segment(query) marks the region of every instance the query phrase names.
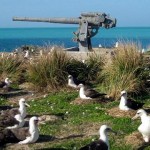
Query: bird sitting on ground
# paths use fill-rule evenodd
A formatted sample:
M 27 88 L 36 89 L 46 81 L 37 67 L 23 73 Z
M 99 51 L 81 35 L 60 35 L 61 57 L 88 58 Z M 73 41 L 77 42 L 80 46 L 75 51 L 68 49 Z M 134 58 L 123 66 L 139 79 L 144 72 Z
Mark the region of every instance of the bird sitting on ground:
M 0 88 L 8 88 L 12 82 L 8 79 L 10 78 L 5 78 L 5 80 L 0 82 Z
M 29 57 L 29 50 L 26 50 L 24 56 L 25 59 L 28 59 Z
M 105 93 L 100 93 L 95 90 L 90 88 L 86 88 L 83 84 L 79 84 L 78 87 L 80 87 L 79 95 L 81 99 L 91 99 L 100 97 L 106 95 Z
M 93 142 L 79 149 L 82 150 L 109 150 L 110 149 L 109 146 L 109 141 L 107 133 L 110 132 L 114 132 L 116 135 L 116 131 L 115 133 L 111 128 L 106 125 L 103 125 L 100 127 L 99 134 L 100 132 L 100 136 L 99 140 Z
M 25 122 L 24 118 L 22 118 L 21 114 L 16 114 L 18 115 L 13 116 L 15 117 L 2 115 L 0 117 L 0 127 L 4 128 L 11 129 L 19 128 L 24 126 Z
M 14 117 L 15 115 L 20 114 L 21 114 L 22 118 L 25 118 L 26 116 L 26 106 L 30 107 L 31 106 L 26 103 L 24 98 L 21 98 L 19 101 L 19 108 L 14 108 L 3 111 L 1 111 L 1 115 L 10 116 Z
M 135 101 L 131 99 L 128 99 L 127 96 L 127 92 L 126 91 L 122 91 L 121 94 L 121 98 L 119 106 L 120 111 L 121 110 L 126 110 L 124 111 L 132 110 L 130 109 L 136 110 L 143 107 L 144 103 L 140 103 Z
M 23 144 L 34 143 L 38 140 L 39 136 L 39 134 L 38 125 L 37 125 L 39 120 L 38 117 L 37 117 L 33 116 L 35 117 L 30 118 L 29 123 L 29 127 L 20 128 L 14 129 L 8 129 L 0 130 L 0 143 L 1 145 L 4 144 L 12 142 L 17 142 L 19 141 L 18 145 L 19 144 Z
M 141 124 L 138 128 L 138 130 L 142 135 L 145 142 L 150 142 L 150 116 L 148 116 L 145 110 L 141 109 L 139 109 L 134 117 L 132 118 L 133 120 L 139 117 L 141 118 Z
M 84 83 L 84 81 L 82 81 L 78 80 L 71 75 L 68 75 L 68 86 L 72 87 L 73 88 L 78 88 L 78 86 L 80 83 Z

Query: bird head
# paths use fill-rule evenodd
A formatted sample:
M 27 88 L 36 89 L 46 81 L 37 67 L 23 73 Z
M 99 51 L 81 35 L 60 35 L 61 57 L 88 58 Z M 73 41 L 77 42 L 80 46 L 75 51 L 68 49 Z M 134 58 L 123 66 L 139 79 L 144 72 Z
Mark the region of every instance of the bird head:
M 143 115 L 147 115 L 146 111 L 143 109 L 139 109 L 136 114 L 132 119 L 133 120 L 137 119 L 138 117 L 142 117 Z
M 28 107 L 30 107 L 30 105 L 26 103 L 24 98 L 21 98 L 19 101 L 19 105 L 24 105 Z
M 112 132 L 116 134 L 118 132 L 113 131 L 111 127 L 110 129 L 110 127 L 106 125 L 102 125 L 99 130 L 100 136 L 102 132 L 103 133 L 107 133 L 106 134 L 109 132 Z
M 34 116 L 32 117 L 31 117 L 29 122 L 36 125 L 38 124 L 39 118 L 35 116 Z
M 72 79 L 73 78 L 72 75 L 68 75 L 68 79 Z
M 121 96 L 127 96 L 127 92 L 124 90 L 122 91 L 121 92 Z
M 84 87 L 84 85 L 80 83 L 78 86 L 80 88 Z
M 11 82 L 13 81 L 9 80 L 8 76 L 6 79 L 5 77 L 5 83 L 8 84 L 13 83 Z

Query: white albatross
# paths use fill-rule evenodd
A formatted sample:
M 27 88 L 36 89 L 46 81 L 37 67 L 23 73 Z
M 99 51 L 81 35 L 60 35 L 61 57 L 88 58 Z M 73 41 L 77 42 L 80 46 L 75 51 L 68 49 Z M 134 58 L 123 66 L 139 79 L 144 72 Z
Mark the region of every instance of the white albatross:
M 99 130 L 100 137 L 99 140 L 95 141 L 94 141 L 91 143 L 79 149 L 82 150 L 110 150 L 109 142 L 108 135 L 107 136 L 108 132 L 114 132 L 116 135 L 116 131 L 115 133 L 111 128 L 106 125 L 102 125 Z
M 26 106 L 30 107 L 31 106 L 26 103 L 24 98 L 21 98 L 19 101 L 19 108 L 13 108 L 9 110 L 1 111 L 1 115 L 10 116 L 14 117 L 15 115 L 20 114 L 21 114 L 22 118 L 25 118 L 27 114 L 26 113 Z
M 121 110 L 127 111 L 133 109 L 131 110 L 136 110 L 142 108 L 142 105 L 143 107 L 144 103 L 137 102 L 131 99 L 127 98 L 127 92 L 126 91 L 122 91 L 121 93 L 121 97 L 119 107 L 120 111 Z
M 9 78 L 5 78 L 5 80 L 0 82 L 0 88 L 5 88 L 9 87 L 12 82 L 12 80 L 11 82 Z
M 78 85 L 81 84 L 85 83 L 85 81 L 82 81 L 75 78 L 71 75 L 68 75 L 68 86 L 69 86 L 73 88 L 78 88 Z
M 105 93 L 100 93 L 95 90 L 90 88 L 86 88 L 83 84 L 79 84 L 78 87 L 80 87 L 79 94 L 80 98 L 83 99 L 89 99 L 98 98 L 98 97 L 106 95 Z
M 141 124 L 138 128 L 138 130 L 142 135 L 145 142 L 150 142 L 150 116 L 148 116 L 145 110 L 141 109 L 139 109 L 136 114 L 132 119 L 133 120 L 139 117 L 141 118 Z
M 39 136 L 38 123 L 39 120 L 38 117 L 34 117 L 36 116 L 32 117 L 31 117 L 29 121 L 29 127 L 18 128 L 14 129 L 8 129 L 0 130 L 0 143 L 1 145 L 4 144 L 12 142 L 18 142 L 18 144 L 23 144 L 34 143 L 38 140 Z
M 24 126 L 25 122 L 24 118 L 22 118 L 21 114 L 18 114 L 14 116 L 15 117 L 9 116 L 1 115 L 0 120 L 0 127 L 2 127 L 8 129 L 12 129 L 19 128 Z

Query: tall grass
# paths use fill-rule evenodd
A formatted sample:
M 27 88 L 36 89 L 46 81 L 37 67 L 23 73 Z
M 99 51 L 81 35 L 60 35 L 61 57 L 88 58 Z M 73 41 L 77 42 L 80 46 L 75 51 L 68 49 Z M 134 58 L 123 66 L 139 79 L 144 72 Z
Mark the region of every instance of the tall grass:
M 98 75 L 102 69 L 103 65 L 104 65 L 104 61 L 102 57 L 99 54 L 93 53 L 89 55 L 87 59 L 86 59 L 84 63 L 83 62 L 76 59 L 71 59 L 69 65 L 68 63 L 67 69 L 68 73 L 74 76 L 75 77 L 76 77 L 80 80 L 85 80 L 83 81 L 89 82 L 96 81 L 98 76 Z
M 47 90 L 58 89 L 59 87 L 63 87 L 67 82 L 66 83 L 67 75 L 68 75 L 67 72 L 66 67 L 70 60 L 70 59 L 65 52 L 55 50 L 49 54 L 45 55 L 43 55 L 40 57 L 34 59 L 27 67 L 27 72 L 28 80 L 36 86 L 36 88 L 38 88 L 41 90 Z
M 10 56 L 8 54 L 4 54 L 1 58 L 0 56 L 0 78 L 3 79 L 7 77 L 11 78 L 12 80 L 17 81 L 19 79 L 22 72 L 21 66 L 22 66 L 23 61 L 20 59 L 16 57 Z
M 121 91 L 124 90 L 135 92 L 139 92 L 141 90 L 142 82 L 143 70 L 144 62 L 143 55 L 137 50 L 139 50 L 138 46 L 133 43 L 128 44 L 128 43 L 124 44 L 121 44 L 118 49 L 117 48 L 114 52 L 114 56 L 112 58 L 111 63 L 108 63 L 105 67 L 103 71 L 104 82 L 103 85 L 105 88 L 105 89 L 110 96 L 116 99 L 119 97 Z

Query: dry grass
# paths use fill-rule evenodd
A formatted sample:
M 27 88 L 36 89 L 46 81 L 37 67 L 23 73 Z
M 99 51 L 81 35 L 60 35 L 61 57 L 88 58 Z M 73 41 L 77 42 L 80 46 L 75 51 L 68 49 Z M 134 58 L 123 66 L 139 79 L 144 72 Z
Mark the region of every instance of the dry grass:
M 119 118 L 120 117 L 127 117 L 132 118 L 136 113 L 136 111 L 132 110 L 126 111 L 120 110 L 119 107 L 115 107 L 107 110 L 108 115 Z
M 6 54 L 2 54 L 4 55 L 0 57 L 0 77 L 1 81 L 3 78 L 3 80 L 7 77 L 11 78 L 11 80 L 17 82 L 15 81 L 19 80 L 22 72 L 22 66 L 23 62 L 21 58 L 20 57 L 16 57 L 12 56 L 7 53 Z
M 103 75 L 104 81 L 103 86 L 109 95 L 115 99 L 117 99 L 120 93 L 120 91 L 125 90 L 135 92 L 139 92 L 141 89 L 142 84 L 141 80 L 143 65 L 144 64 L 143 59 L 143 55 L 139 52 L 138 51 L 138 47 L 134 44 L 130 43 L 132 44 L 123 44 L 117 49 L 116 49 L 112 58 L 112 62 L 107 64 L 104 68 L 103 71 Z
M 129 135 L 124 138 L 126 144 L 133 145 L 131 146 L 135 149 L 136 147 L 136 149 L 140 146 L 142 146 L 144 142 L 142 136 L 139 132 L 136 131 L 134 132 L 133 133 Z

